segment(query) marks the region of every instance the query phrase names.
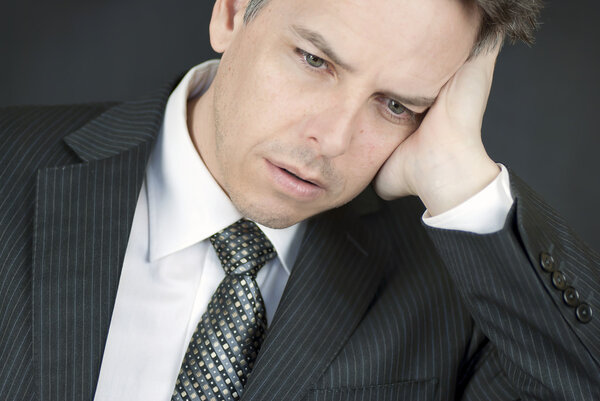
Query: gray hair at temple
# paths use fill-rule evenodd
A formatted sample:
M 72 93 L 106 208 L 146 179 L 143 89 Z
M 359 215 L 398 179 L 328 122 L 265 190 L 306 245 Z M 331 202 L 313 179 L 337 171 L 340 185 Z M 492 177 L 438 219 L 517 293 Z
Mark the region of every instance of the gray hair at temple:
M 528 44 L 532 44 L 534 40 L 534 33 L 538 26 L 538 20 L 539 14 L 542 8 L 542 0 L 463 0 L 466 1 L 473 1 L 480 9 L 482 16 L 482 22 L 478 36 L 472 51 L 472 55 L 477 54 L 482 50 L 491 49 L 497 44 L 498 40 L 503 40 L 506 36 L 513 42 L 521 40 Z M 269 0 L 249 0 L 243 20 L 247 23 L 253 19 L 257 14 L 266 4 Z

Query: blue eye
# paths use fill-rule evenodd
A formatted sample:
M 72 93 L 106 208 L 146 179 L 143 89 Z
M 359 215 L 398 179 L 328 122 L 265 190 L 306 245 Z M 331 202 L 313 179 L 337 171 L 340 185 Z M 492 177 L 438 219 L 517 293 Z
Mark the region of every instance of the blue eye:
M 392 99 L 389 99 L 387 103 L 388 108 L 392 113 L 396 115 L 400 115 L 404 113 L 404 112 L 408 110 L 402 105 L 398 102 Z
M 326 61 L 321 58 L 316 56 L 309 53 L 304 53 L 304 58 L 308 65 L 315 68 L 320 68 L 325 65 Z

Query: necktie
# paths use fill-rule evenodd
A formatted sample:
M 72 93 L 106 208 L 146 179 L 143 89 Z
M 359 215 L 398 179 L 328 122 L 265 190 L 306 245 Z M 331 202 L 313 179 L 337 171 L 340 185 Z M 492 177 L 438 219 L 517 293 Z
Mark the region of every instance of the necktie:
M 276 253 L 272 245 L 261 230 L 251 221 L 242 219 L 209 238 L 227 274 L 213 295 L 207 309 L 193 334 L 184 358 L 171 401 L 226 401 L 239 399 L 266 333 L 267 324 L 265 306 L 256 281 L 256 276 L 261 267 L 269 260 L 275 257 Z

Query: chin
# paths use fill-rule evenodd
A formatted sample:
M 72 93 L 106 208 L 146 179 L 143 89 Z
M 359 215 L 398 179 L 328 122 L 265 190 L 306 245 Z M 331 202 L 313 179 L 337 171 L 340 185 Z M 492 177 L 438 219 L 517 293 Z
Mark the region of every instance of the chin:
M 274 212 L 271 210 L 262 210 L 261 208 L 251 207 L 237 207 L 243 216 L 269 228 L 280 229 L 289 227 L 305 219 L 291 213 Z
M 265 202 L 256 201 L 254 202 L 246 197 L 231 196 L 231 200 L 240 213 L 245 217 L 262 225 L 270 228 L 279 229 L 286 228 L 298 223 L 308 218 L 317 213 L 302 213 L 291 206 L 283 205 L 275 205 Z

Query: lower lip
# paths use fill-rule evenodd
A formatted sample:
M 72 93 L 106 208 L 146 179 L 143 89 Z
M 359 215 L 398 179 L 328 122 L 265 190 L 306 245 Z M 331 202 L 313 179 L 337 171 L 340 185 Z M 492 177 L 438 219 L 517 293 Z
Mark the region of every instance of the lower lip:
M 308 201 L 318 198 L 324 191 L 324 189 L 316 185 L 309 183 L 298 178 L 283 169 L 278 167 L 266 160 L 267 169 L 271 177 L 278 187 L 283 189 L 283 192 L 299 200 Z

